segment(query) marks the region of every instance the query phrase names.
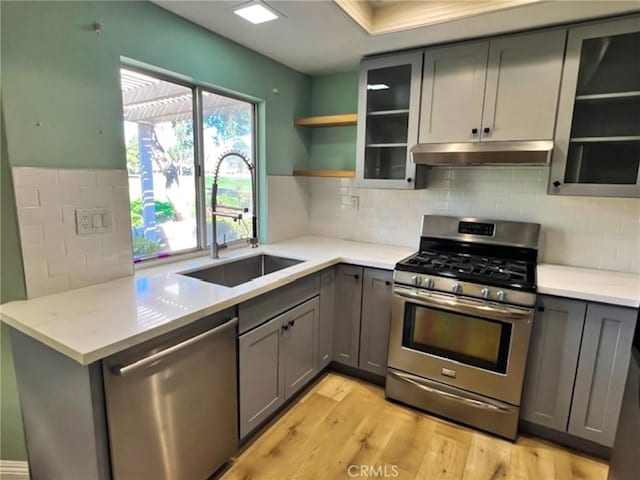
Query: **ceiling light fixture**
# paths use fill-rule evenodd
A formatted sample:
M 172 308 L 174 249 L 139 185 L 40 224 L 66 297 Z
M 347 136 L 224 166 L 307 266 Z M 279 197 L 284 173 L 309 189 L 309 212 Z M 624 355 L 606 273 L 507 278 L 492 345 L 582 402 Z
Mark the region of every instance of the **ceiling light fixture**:
M 367 86 L 367 90 L 377 91 L 378 90 L 385 90 L 391 88 L 386 84 L 368 84 Z
M 280 17 L 274 10 L 270 8 L 263 2 L 258 0 L 243 4 L 233 9 L 233 12 L 253 24 L 258 24 L 274 20 Z

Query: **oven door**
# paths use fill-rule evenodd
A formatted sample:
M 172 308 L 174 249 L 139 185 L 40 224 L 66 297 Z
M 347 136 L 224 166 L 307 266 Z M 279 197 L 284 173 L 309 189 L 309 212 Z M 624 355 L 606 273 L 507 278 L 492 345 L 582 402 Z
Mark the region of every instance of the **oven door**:
M 390 367 L 516 405 L 520 404 L 521 393 L 534 310 L 454 295 L 396 286 L 394 290 L 388 361 Z

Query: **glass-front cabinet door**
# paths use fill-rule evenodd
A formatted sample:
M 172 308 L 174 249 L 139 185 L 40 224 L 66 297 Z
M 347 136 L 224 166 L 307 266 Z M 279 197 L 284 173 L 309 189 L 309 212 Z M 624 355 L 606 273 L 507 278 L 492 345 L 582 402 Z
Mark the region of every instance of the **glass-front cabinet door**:
M 635 16 L 620 20 L 606 22 L 570 29 L 558 115 L 558 125 L 548 193 L 555 194 L 633 197 L 640 197 L 640 16 Z
M 410 53 L 366 60 L 361 63 L 359 87 L 356 174 L 358 186 L 377 188 L 393 188 L 410 189 L 424 187 L 424 179 L 415 177 L 416 167 L 410 160 L 409 149 L 417 143 L 422 63 L 422 52 Z

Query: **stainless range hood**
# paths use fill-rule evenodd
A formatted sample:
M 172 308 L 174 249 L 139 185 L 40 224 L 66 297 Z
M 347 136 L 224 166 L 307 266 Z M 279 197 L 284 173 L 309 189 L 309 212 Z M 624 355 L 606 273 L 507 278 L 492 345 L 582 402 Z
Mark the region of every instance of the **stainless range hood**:
M 495 166 L 506 165 L 549 165 L 553 146 L 553 141 L 518 141 L 516 142 L 485 142 L 461 143 L 417 144 L 410 150 L 413 163 L 431 166 L 458 166 L 491 165 Z

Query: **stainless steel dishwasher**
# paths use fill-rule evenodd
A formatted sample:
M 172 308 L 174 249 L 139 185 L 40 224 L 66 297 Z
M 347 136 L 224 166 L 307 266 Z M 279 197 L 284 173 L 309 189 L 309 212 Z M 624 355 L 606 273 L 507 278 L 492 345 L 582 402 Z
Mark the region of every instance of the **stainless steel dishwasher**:
M 111 458 L 112 475 L 115 480 L 159 480 L 164 479 L 205 480 L 233 456 L 238 449 L 237 412 L 236 334 L 237 318 L 222 312 L 189 326 L 110 357 L 103 362 L 103 368 Z

